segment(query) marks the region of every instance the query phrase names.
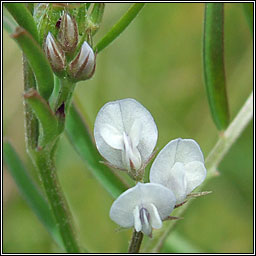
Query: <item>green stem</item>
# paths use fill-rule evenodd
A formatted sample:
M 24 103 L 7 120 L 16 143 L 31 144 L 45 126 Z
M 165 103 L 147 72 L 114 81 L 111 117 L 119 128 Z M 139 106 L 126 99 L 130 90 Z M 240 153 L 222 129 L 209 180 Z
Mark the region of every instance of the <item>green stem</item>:
M 69 109 L 73 93 L 75 85 L 75 83 L 73 83 L 66 79 L 60 79 L 60 89 L 59 94 L 57 98 L 55 108 L 55 113 L 64 102 L 65 105 L 65 114 L 67 114 Z
M 37 88 L 41 96 L 48 100 L 52 92 L 54 86 L 54 82 L 52 70 L 50 65 L 43 51 L 40 46 L 27 31 L 20 27 L 16 29 L 15 34 L 12 34 L 12 38 L 14 38 L 25 55 L 34 73 L 37 84 Z
M 247 100 L 241 109 L 232 122 L 225 131 L 220 137 L 216 144 L 211 151 L 206 159 L 205 164 L 207 170 L 207 177 L 203 184 L 204 185 L 208 181 L 215 176 L 217 172 L 216 170 L 218 166 L 223 158 L 240 135 L 249 123 L 253 116 L 253 93 L 251 93 Z M 159 252 L 164 242 L 173 228 L 176 222 L 169 222 L 156 234 L 155 234 L 154 238 L 149 241 L 145 244 L 144 251 L 154 253 Z M 181 207 L 177 208 L 175 215 L 180 216 L 189 206 L 194 200 L 189 200 Z M 196 191 L 197 191 L 201 188 L 197 188 Z
M 143 7 L 146 4 L 144 3 L 134 3 L 125 14 L 112 28 L 97 44 L 94 48 L 94 52 L 95 50 L 98 54 L 101 51 L 117 38 L 126 28 L 134 19 Z
M 73 94 L 76 83 L 70 82 L 69 80 L 65 79 L 60 79 L 60 88 L 59 92 L 54 109 L 56 115 L 59 120 L 59 127 L 58 129 L 60 134 L 64 130 L 66 117 L 69 111 L 70 106 L 72 99 Z
M 39 131 L 38 121 L 36 117 L 28 103 L 24 100 L 25 123 L 25 136 L 26 146 L 28 150 L 36 148 L 38 143 Z M 30 67 L 25 55 L 23 53 L 23 66 L 24 86 L 24 91 L 26 91 L 30 89 L 36 89 L 36 81 L 32 70 Z
M 35 22 L 31 13 L 25 5 L 24 3 L 5 3 L 4 5 L 19 25 L 29 32 L 33 37 L 37 42 L 38 40 L 38 35 L 37 28 Z
M 220 137 L 214 147 L 209 154 L 206 160 L 205 164 L 208 171 L 207 179 L 217 174 L 217 168 L 220 163 L 233 144 L 235 142 L 247 125 L 252 118 L 253 112 L 253 93 L 251 93 L 244 105 L 236 116 L 232 122 L 222 135 L 220 133 Z
M 138 232 L 134 229 L 131 241 L 129 246 L 128 253 L 139 253 L 140 248 L 143 238 L 143 234 L 142 232 Z
M 49 202 L 50 206 L 55 218 L 60 233 L 62 237 L 65 248 L 68 253 L 79 253 L 79 248 L 72 229 L 71 216 L 67 206 L 67 204 L 61 190 L 56 174 L 56 170 L 52 154 L 50 150 L 45 149 L 40 151 L 34 151 L 32 156 L 36 166 L 38 167 L 43 185 Z

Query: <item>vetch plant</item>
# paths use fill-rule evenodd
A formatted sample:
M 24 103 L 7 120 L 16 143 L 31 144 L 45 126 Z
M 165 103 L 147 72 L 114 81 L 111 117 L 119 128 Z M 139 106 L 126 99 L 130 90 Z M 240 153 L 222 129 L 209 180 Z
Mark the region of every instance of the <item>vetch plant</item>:
M 144 252 L 157 253 L 163 248 L 169 252 L 180 252 L 174 248 L 168 249 L 169 241 L 173 239 L 173 234 L 167 239 L 175 223 L 168 220 L 179 220 L 192 201 L 188 198 L 204 195 L 208 193 L 199 191 L 201 185 L 216 176 L 220 162 L 253 117 L 253 98 L 252 93 L 231 122 L 230 121 L 228 98 L 226 87 L 224 61 L 224 3 L 206 3 L 205 8 L 202 56 L 206 93 L 213 121 L 219 131 L 219 138 L 205 160 L 199 145 L 192 139 L 176 139 L 171 141 L 159 152 L 148 173 L 146 168 L 153 157 L 158 138 L 158 129 L 150 112 L 139 102 L 131 98 L 112 101 L 105 104 L 99 111 L 95 120 L 94 131 L 94 139 L 87 123 L 79 114 L 86 112 L 80 103 L 79 107 L 72 104 L 73 96 L 77 83 L 86 80 L 87 85 L 91 83 L 90 78 L 97 75 L 96 68 L 96 58 L 101 58 L 100 53 L 116 39 L 131 23 L 146 3 L 134 3 L 114 26 L 96 44 L 94 36 L 104 23 L 103 16 L 106 3 L 13 3 L 5 2 L 3 15 L 4 27 L 22 51 L 23 61 L 23 79 L 24 91 L 23 95 L 26 151 L 37 171 L 33 176 L 37 176 L 40 187 L 30 175 L 34 170 L 28 170 L 29 166 L 25 165 L 10 143 L 5 139 L 3 149 L 4 163 L 11 174 L 20 192 L 59 248 L 59 252 L 76 253 L 89 253 L 87 246 L 77 239 L 77 231 L 72 218 L 74 208 L 70 208 L 65 196 L 66 192 L 59 181 L 55 157 L 64 133 L 92 176 L 107 192 L 113 200 L 113 204 L 106 207 L 106 214 L 109 209 L 109 225 L 112 221 L 124 228 L 134 228 L 128 251 L 132 253 Z M 249 26 L 252 32 L 253 11 L 252 4 L 242 3 Z M 162 99 L 160 95 L 170 92 L 163 87 L 162 79 L 158 79 L 156 100 Z M 107 84 L 101 79 L 102 86 L 99 91 L 102 97 Z M 90 237 L 99 225 L 93 225 L 93 230 L 86 229 Z M 97 95 L 98 101 L 95 105 L 103 106 L 102 98 Z M 110 77 L 119 78 L 113 67 Z M 120 88 L 130 85 L 123 79 Z M 175 137 L 181 137 L 179 129 L 175 129 Z M 91 191 L 86 187 L 83 191 L 91 197 Z M 154 101 L 154 105 L 161 106 L 162 102 Z M 169 114 L 168 109 L 158 115 Z M 146 90 L 141 96 L 148 97 Z M 131 96 L 136 93 L 129 88 Z M 148 61 L 155 56 L 148 55 Z M 134 51 L 132 47 L 124 50 Z M 198 139 L 203 149 L 202 140 Z M 150 72 L 149 78 L 155 74 Z M 87 93 L 83 98 L 86 102 Z M 6 248 L 10 245 L 7 241 Z

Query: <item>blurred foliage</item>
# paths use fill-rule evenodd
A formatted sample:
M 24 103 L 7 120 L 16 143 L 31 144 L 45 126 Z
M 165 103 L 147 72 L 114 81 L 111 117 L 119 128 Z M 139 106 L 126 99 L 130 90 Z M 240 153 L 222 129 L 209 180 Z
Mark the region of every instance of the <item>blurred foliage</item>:
M 158 4 L 154 3 L 146 5 L 136 19 L 118 39 L 97 56 L 97 67 L 93 80 L 78 83 L 75 94 L 75 100 L 80 102 L 82 112 L 92 129 L 99 108 L 108 101 L 130 97 L 134 98 L 140 102 L 152 113 L 159 130 L 159 138 L 157 146 L 160 149 L 172 139 L 179 137 L 195 139 L 200 145 L 206 157 L 217 139 L 217 131 L 211 118 L 203 82 L 202 59 L 203 3 L 166 3 Z M 253 251 L 253 168 L 252 148 L 253 132 L 251 123 L 225 158 L 219 169 L 221 174 L 205 186 L 205 190 L 212 190 L 213 194 L 196 200 L 184 215 L 185 219 L 178 222 L 174 231 L 201 252 L 228 253 L 248 253 Z M 80 243 L 93 252 L 126 252 L 131 234 L 131 230 L 120 230 L 110 219 L 108 215 L 113 200 L 86 169 L 83 162 L 63 135 L 57 154 L 57 163 L 60 181 L 73 213 Z M 240 4 L 225 4 L 225 49 L 227 86 L 231 117 L 231 121 L 252 90 L 253 78 L 253 69 L 252 38 Z M 3 242 L 4 252 L 13 253 L 59 252 L 58 248 L 19 194 L 10 174 L 4 170 L 4 181 Z M 3 112 L 4 134 L 12 143 L 22 158 L 30 167 L 31 175 L 38 181 L 37 175 L 25 152 L 22 93 L 23 89 L 21 52 L 9 36 L 4 32 L 3 42 L 4 106 Z M 131 4 L 121 3 L 117 4 L 107 4 L 101 28 L 95 37 L 95 44 L 101 38 L 128 8 Z M 181 248 L 168 248 L 169 252 L 183 252 Z

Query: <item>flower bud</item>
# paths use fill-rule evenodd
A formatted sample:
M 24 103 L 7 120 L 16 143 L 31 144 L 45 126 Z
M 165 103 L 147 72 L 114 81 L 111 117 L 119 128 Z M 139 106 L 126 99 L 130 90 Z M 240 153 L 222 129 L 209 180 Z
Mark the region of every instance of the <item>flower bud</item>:
M 69 65 L 69 72 L 70 78 L 76 81 L 83 80 L 85 80 L 91 78 L 94 73 L 95 69 L 96 61 L 95 55 L 92 49 L 86 41 L 85 41 L 81 47 L 80 51 L 74 59 Z
M 47 57 L 50 63 L 53 70 L 53 71 L 58 73 L 62 71 L 64 71 L 65 65 L 66 62 L 65 55 L 59 44 L 54 38 L 50 32 L 49 32 L 46 38 L 44 46 L 44 50 Z
M 76 21 L 72 18 L 71 18 L 69 14 L 65 13 L 61 18 L 60 28 L 59 30 L 58 39 L 61 45 L 63 50 L 66 52 L 71 52 L 76 48 L 78 41 L 78 30 Z

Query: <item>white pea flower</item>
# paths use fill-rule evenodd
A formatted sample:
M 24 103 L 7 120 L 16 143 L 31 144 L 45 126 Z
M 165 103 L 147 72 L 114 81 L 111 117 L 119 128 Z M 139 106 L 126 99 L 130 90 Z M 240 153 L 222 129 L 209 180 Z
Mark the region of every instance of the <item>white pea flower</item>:
M 203 154 L 198 144 L 194 140 L 190 139 L 180 139 L 180 138 L 171 141 L 161 150 L 151 166 L 150 175 L 150 182 L 157 183 L 161 184 L 172 190 L 176 197 L 178 203 L 183 202 L 187 195 L 203 182 L 206 176 L 206 169 L 204 165 L 204 159 Z
M 144 169 L 152 154 L 157 141 L 158 133 L 156 125 L 153 118 L 148 110 L 143 107 L 140 103 L 133 99 L 128 98 L 107 103 L 101 108 L 96 118 L 94 129 L 94 135 L 97 148 L 101 155 L 114 167 L 120 169 L 128 170 L 128 173 L 136 179 L 144 174 L 140 170 Z
M 176 199 L 172 191 L 165 187 L 160 184 L 148 183 L 145 184 L 138 182 L 137 185 L 129 189 L 120 195 L 114 202 L 110 210 L 110 218 L 119 225 L 126 228 L 134 227 L 137 232 L 141 231 L 145 234 L 151 236 L 152 232 L 152 228 L 159 229 L 162 227 L 162 221 L 166 219 L 170 214 L 174 208 L 176 201 Z

